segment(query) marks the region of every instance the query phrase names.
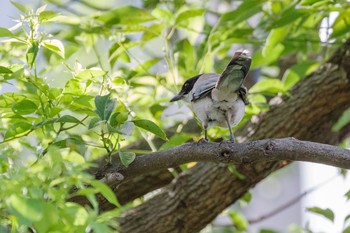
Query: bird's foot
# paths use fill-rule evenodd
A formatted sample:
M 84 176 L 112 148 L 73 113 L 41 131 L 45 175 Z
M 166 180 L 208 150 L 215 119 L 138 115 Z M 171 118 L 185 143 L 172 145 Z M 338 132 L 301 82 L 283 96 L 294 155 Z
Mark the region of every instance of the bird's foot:
M 209 142 L 208 138 L 202 138 L 197 142 L 200 143 L 208 143 Z

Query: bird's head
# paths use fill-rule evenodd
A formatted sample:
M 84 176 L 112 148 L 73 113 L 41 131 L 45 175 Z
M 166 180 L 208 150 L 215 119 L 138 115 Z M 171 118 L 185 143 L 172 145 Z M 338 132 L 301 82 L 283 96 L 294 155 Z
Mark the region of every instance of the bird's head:
M 201 75 L 197 75 L 199 76 L 196 76 L 187 80 L 183 85 L 179 93 L 173 97 L 170 101 L 171 102 L 177 101 L 183 99 L 187 99 L 189 92 L 193 89 L 194 85 L 198 79 Z

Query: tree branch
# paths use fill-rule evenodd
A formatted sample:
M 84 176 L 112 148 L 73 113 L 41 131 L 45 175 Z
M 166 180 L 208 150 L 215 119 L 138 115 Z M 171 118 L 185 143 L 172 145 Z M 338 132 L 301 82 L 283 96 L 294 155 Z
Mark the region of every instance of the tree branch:
M 329 165 L 341 168 L 350 169 L 350 150 L 345 149 L 330 145 L 306 141 L 302 141 L 292 138 L 284 138 L 280 139 L 267 139 L 238 144 L 229 142 L 219 143 L 189 143 L 163 151 L 154 152 L 149 154 L 139 156 L 126 168 L 118 162 L 113 171 L 121 174 L 126 179 L 132 178 L 139 175 L 147 174 L 156 170 L 164 169 L 174 167 L 191 162 L 206 162 L 242 164 L 247 164 L 258 162 L 265 162 L 285 160 L 298 161 L 302 161 L 318 163 Z

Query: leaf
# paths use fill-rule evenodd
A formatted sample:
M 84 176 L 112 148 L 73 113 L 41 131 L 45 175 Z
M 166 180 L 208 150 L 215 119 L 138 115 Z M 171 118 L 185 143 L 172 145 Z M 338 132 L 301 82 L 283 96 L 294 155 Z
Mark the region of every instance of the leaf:
M 291 23 L 303 16 L 311 14 L 309 9 L 298 9 L 294 6 L 290 6 L 287 10 L 285 10 L 281 16 L 281 18 L 273 23 L 272 26 L 274 28 L 282 27 Z
M 61 58 L 65 58 L 65 51 L 64 46 L 61 41 L 60 41 L 56 39 L 48 39 L 50 40 L 45 40 L 42 42 L 42 46 L 46 48 L 60 56 Z
M 80 120 L 70 115 L 65 115 L 63 116 L 58 119 L 57 120 L 56 122 L 66 123 L 70 123 L 83 124 Z
M 247 192 L 239 199 L 242 200 L 247 203 L 249 203 L 252 199 L 252 194 L 249 192 Z
M 350 123 L 350 108 L 346 109 L 348 110 L 345 110 L 335 124 L 333 125 L 332 130 L 333 132 L 337 132 L 343 128 L 345 126 Z
M 148 120 L 133 120 L 134 124 L 138 127 L 146 130 L 156 135 L 162 139 L 164 140 L 168 140 L 167 139 L 166 135 L 160 127 L 153 122 Z
M 184 21 L 190 19 L 190 18 L 200 16 L 204 14 L 205 13 L 205 9 L 191 9 L 184 11 L 179 14 L 176 18 L 175 21 L 175 25 L 178 25 Z
M 134 130 L 134 123 L 132 122 L 126 122 L 120 127 L 119 132 L 120 133 L 126 136 L 131 136 Z
M 95 67 L 92 68 L 83 70 L 83 71 L 80 72 L 75 76 L 80 79 L 85 80 L 91 79 L 95 77 L 99 77 L 105 75 L 106 73 L 106 71 L 103 71 L 101 68 Z
M 253 56 L 252 60 L 251 69 L 252 70 L 256 68 L 272 64 L 278 60 L 285 49 L 285 47 L 281 44 L 277 44 L 270 52 L 269 54 L 263 54 L 263 50 L 262 49 L 257 51 Z
M 251 0 L 247 1 L 243 1 L 236 10 L 224 13 L 224 14 L 220 17 L 218 25 L 219 27 L 224 25 L 228 23 L 230 23 L 230 25 L 234 25 L 238 23 L 246 20 L 261 11 L 261 6 L 264 2 L 265 1 L 257 0 Z
M 333 38 L 339 37 L 350 31 L 350 9 L 347 9 L 339 14 L 339 15 L 332 26 L 333 31 L 330 37 Z
M 92 118 L 89 124 L 88 129 L 91 129 L 95 127 L 104 121 L 101 121 L 101 119 L 97 117 L 93 117 L 95 118 Z
M 120 151 L 118 152 L 119 156 L 119 157 L 122 163 L 125 167 L 129 167 L 127 166 L 129 165 L 135 160 L 136 156 L 137 155 L 133 152 L 124 152 Z
M 27 13 L 29 10 L 30 9 L 26 6 L 17 2 L 13 1 L 11 1 L 11 4 L 15 6 L 17 9 L 23 13 Z
M 239 173 L 234 165 L 230 164 L 228 166 L 229 171 L 239 179 L 242 180 L 246 179 L 246 178 L 243 174 Z
M 110 94 L 103 96 L 96 96 L 95 99 L 95 104 L 96 108 L 95 112 L 97 113 L 101 120 L 109 121 L 108 120 L 116 106 L 116 99 L 110 99 Z
M 113 204 L 118 207 L 122 207 L 121 206 L 118 201 L 114 193 L 110 188 L 109 186 L 108 186 L 104 183 L 100 181 L 96 180 L 92 180 L 90 183 L 93 187 L 97 189 L 97 191 L 101 193 L 111 204 Z
M 276 28 L 272 30 L 271 31 L 268 36 L 266 40 L 265 46 L 262 51 L 263 56 L 266 57 L 272 55 L 274 49 L 284 38 L 289 32 L 290 34 L 290 27 L 288 24 L 287 26 Z
M 192 137 L 192 136 L 188 134 L 182 132 L 182 133 L 175 134 L 165 143 L 161 146 L 159 150 L 162 150 L 177 146 L 183 144 L 193 138 Z
M 108 26 L 124 24 L 137 24 L 150 21 L 155 19 L 148 11 L 138 8 L 131 6 L 124 6 L 126 7 L 122 7 L 111 10 L 104 13 L 97 17 L 97 19 L 103 22 Z
M 26 100 L 21 100 L 23 101 L 13 103 L 12 107 L 12 111 L 17 114 L 21 115 L 25 115 L 33 113 L 36 111 L 37 111 L 38 107 L 34 102 L 24 99 Z
M 44 217 L 43 206 L 41 201 L 36 199 L 29 199 L 13 194 L 8 198 L 8 203 L 10 207 L 11 212 L 21 220 L 23 220 L 26 222 L 34 222 L 39 221 Z
M 312 208 L 307 208 L 308 211 L 321 215 L 333 222 L 334 220 L 334 214 L 332 210 L 328 208 L 324 209 L 317 207 L 310 207 Z
M 26 132 L 32 129 L 32 125 L 26 122 L 17 122 L 13 124 L 8 128 L 8 129 L 5 134 L 4 139 L 6 139 L 21 135 Z
M 32 67 L 36 59 L 36 57 L 38 53 L 39 49 L 38 42 L 34 41 L 28 49 L 26 53 L 26 60 L 29 67 L 29 68 L 33 68 Z
M 14 35 L 11 31 L 6 28 L 0 27 L 0 37 L 14 37 Z
M 7 68 L 8 67 L 0 66 L 0 74 L 12 74 L 13 72 L 13 71 Z
M 274 94 L 280 92 L 284 92 L 285 88 L 283 82 L 277 79 L 267 78 L 255 84 L 249 91 L 251 93 L 259 93 Z
M 49 21 L 58 16 L 60 15 L 53 11 L 44 11 L 39 14 L 39 19 L 41 22 L 48 21 Z

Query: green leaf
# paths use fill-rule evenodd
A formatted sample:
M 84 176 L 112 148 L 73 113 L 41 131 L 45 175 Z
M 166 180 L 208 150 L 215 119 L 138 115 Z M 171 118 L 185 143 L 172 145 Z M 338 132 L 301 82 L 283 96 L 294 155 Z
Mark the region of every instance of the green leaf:
M 111 204 L 113 204 L 118 207 L 122 207 L 121 206 L 118 201 L 114 193 L 110 188 L 109 186 L 108 186 L 104 183 L 100 181 L 96 180 L 92 180 L 90 183 L 93 187 L 97 189 L 97 191 L 101 193 Z
M 8 201 L 11 211 L 16 217 L 23 221 L 28 222 L 33 222 L 40 221 L 44 216 L 42 201 L 34 199 L 29 199 L 13 194 L 9 197 Z
M 333 124 L 332 130 L 333 132 L 337 132 L 343 128 L 345 126 L 350 123 L 350 108 L 349 108 L 345 111 L 344 111 L 340 117 L 334 125 Z
M 176 146 L 181 145 L 190 140 L 191 138 L 192 140 L 192 136 L 188 134 L 181 132 L 183 133 L 175 134 L 165 143 L 160 147 L 160 150 L 162 150 L 170 148 Z
M 11 1 L 11 4 L 15 6 L 17 9 L 23 13 L 27 13 L 30 9 L 30 8 L 24 5 L 14 1 Z
M 34 41 L 28 49 L 26 53 L 26 60 L 29 67 L 29 68 L 33 68 L 32 67 L 36 59 L 39 49 L 38 42 Z
M 278 44 L 272 49 L 271 49 L 269 54 L 263 54 L 263 50 L 262 49 L 257 51 L 253 56 L 252 61 L 251 70 L 255 69 L 256 68 L 272 64 L 278 60 L 285 49 L 285 48 L 282 44 Z
M 309 74 L 316 69 L 319 65 L 319 63 L 311 62 L 304 62 L 306 63 L 302 63 L 294 65 L 288 69 L 286 71 L 282 79 L 284 81 L 285 89 L 285 90 L 289 90 L 292 87 L 300 80 L 304 77 Z
M 120 128 L 118 131 L 120 133 L 126 136 L 131 136 L 134 130 L 134 123 L 132 122 L 125 122 Z
M 246 178 L 243 174 L 239 173 L 234 165 L 230 164 L 228 166 L 229 171 L 239 179 L 242 180 L 246 179 Z
M 301 17 L 310 14 L 310 10 L 308 9 L 298 9 L 294 6 L 290 6 L 287 10 L 285 10 L 281 16 L 281 18 L 273 23 L 272 26 L 274 28 L 282 27 L 291 23 L 295 21 Z
M 219 27 L 224 25 L 228 23 L 230 23 L 230 25 L 234 25 L 238 23 L 246 20 L 261 11 L 261 6 L 264 2 L 265 1 L 257 0 L 251 0 L 247 1 L 243 1 L 236 10 L 224 13 L 220 18 L 219 21 L 218 25 Z
M 103 122 L 99 117 L 95 117 L 93 118 L 92 118 L 89 124 L 88 129 L 91 129 L 95 127 L 101 123 Z
M 185 21 L 193 17 L 195 17 L 203 15 L 205 13 L 205 9 L 191 9 L 184 11 L 179 14 L 176 18 L 175 21 L 175 25 L 178 25 L 184 21 Z
M 348 7 L 348 9 L 340 13 L 339 15 L 332 26 L 333 31 L 331 35 L 331 38 L 334 38 L 339 37 L 350 31 L 350 10 Z
M 60 56 L 61 58 L 65 58 L 65 51 L 64 46 L 61 41 L 60 41 L 56 39 L 48 39 L 50 40 L 45 40 L 42 42 L 42 46 L 46 48 Z
M 263 56 L 265 57 L 270 56 L 273 52 L 275 48 L 284 38 L 289 32 L 290 34 L 290 27 L 288 24 L 287 26 L 281 27 L 271 30 L 266 40 L 265 46 L 263 50 L 262 51 Z
M 0 66 L 0 74 L 12 74 L 13 72 L 13 71 L 7 68 L 8 67 Z
M 110 99 L 110 94 L 103 96 L 96 96 L 95 99 L 95 104 L 96 108 L 95 112 L 97 113 L 101 120 L 109 121 L 108 120 L 116 106 L 116 99 Z
M 66 123 L 70 123 L 83 124 L 80 120 L 70 115 L 65 115 L 63 116 L 58 119 L 57 120 L 56 122 Z
M 324 209 L 317 207 L 310 207 L 312 208 L 307 208 L 308 211 L 321 215 L 333 222 L 334 220 L 334 214 L 332 210 L 328 208 Z
M 58 16 L 60 15 L 53 11 L 44 11 L 39 14 L 39 19 L 41 22 L 48 21 L 49 21 Z
M 95 77 L 99 77 L 105 75 L 106 73 L 106 71 L 104 71 L 101 69 L 97 67 L 93 67 L 93 68 L 83 70 L 83 71 L 80 72 L 75 76 L 80 79 L 85 80 L 91 79 Z
M 129 167 L 127 166 L 130 165 L 135 159 L 136 158 L 136 154 L 133 152 L 126 152 L 120 151 L 118 152 L 119 156 L 119 157 L 122 163 L 125 167 Z
M 6 28 L 0 27 L 0 37 L 14 37 L 14 34 Z
M 107 225 L 100 222 L 94 221 L 93 221 L 89 223 L 89 227 L 90 225 L 91 227 L 93 231 L 93 232 L 98 233 L 102 233 L 111 232 L 108 226 Z
M 252 199 L 252 194 L 249 192 L 247 192 L 239 199 L 242 200 L 247 203 L 249 203 Z
M 155 19 L 148 11 L 138 8 L 131 6 L 124 6 L 126 7 L 122 7 L 111 10 L 104 13 L 97 17 L 97 19 L 103 22 L 108 26 L 124 24 L 137 24 L 150 21 Z
M 17 122 L 13 124 L 8 128 L 8 129 L 5 134 L 4 139 L 6 139 L 21 135 L 24 133 L 29 131 L 32 127 L 32 125 L 26 122 Z
M 26 100 L 21 100 L 23 101 L 13 103 L 12 107 L 12 111 L 17 114 L 21 115 L 25 115 L 33 113 L 36 111 L 37 111 L 38 107 L 34 102 L 24 99 Z
M 160 127 L 153 122 L 148 120 L 133 120 L 134 124 L 138 127 L 146 130 L 156 135 L 162 139 L 164 140 L 168 140 L 167 139 L 166 135 Z
M 280 92 L 284 92 L 285 89 L 284 84 L 283 82 L 277 79 L 267 78 L 257 83 L 249 90 L 251 94 L 252 93 L 259 93 L 274 94 Z

